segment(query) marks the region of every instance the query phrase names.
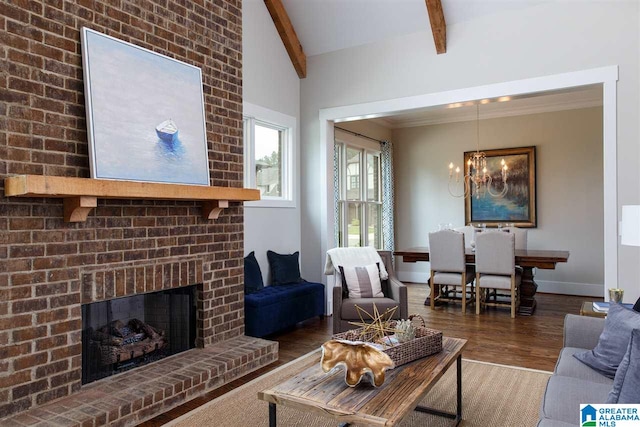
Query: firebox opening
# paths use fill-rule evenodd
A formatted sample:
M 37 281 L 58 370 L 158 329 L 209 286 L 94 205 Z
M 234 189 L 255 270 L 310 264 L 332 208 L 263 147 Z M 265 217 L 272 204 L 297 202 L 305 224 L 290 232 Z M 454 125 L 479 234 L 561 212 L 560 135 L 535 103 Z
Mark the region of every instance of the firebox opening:
M 82 320 L 83 324 L 82 337 L 82 385 L 188 350 L 195 347 L 196 329 L 195 285 L 88 304 L 82 306 Z

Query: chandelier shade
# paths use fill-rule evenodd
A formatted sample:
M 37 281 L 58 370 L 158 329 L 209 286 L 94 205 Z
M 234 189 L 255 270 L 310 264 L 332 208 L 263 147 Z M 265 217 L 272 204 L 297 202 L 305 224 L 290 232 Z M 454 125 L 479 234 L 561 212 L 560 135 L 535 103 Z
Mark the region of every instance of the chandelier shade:
M 491 173 L 487 167 L 487 161 L 486 154 L 480 150 L 479 121 L 479 105 L 476 103 L 476 142 L 477 148 L 475 152 L 470 154 L 467 160 L 463 171 L 451 161 L 449 164 L 449 175 L 448 190 L 451 195 L 455 197 L 463 197 L 470 196 L 478 198 L 483 197 L 488 194 L 492 197 L 504 197 L 508 190 L 507 177 L 508 179 L 508 167 L 504 159 L 501 159 L 500 166 L 500 190 Z

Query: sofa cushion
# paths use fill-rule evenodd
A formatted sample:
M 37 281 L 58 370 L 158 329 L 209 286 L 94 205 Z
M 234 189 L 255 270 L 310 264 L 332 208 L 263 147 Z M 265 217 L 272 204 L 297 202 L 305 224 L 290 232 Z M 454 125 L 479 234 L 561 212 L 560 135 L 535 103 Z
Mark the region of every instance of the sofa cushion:
M 613 384 L 613 380 L 596 371 L 573 357 L 574 354 L 580 352 L 584 352 L 584 348 L 566 347 L 561 350 L 554 372 L 557 376 L 558 375 L 582 379 L 611 386 Z
M 605 321 L 605 326 L 597 345 L 593 350 L 575 353 L 574 355 L 577 359 L 606 376 L 613 379 L 615 375 L 617 368 L 626 352 L 633 329 L 640 329 L 640 313 L 630 309 L 626 308 L 620 304 L 611 304 L 607 317 Z
M 557 375 L 552 375 L 549 380 L 544 394 L 540 411 L 540 418 L 546 418 L 560 421 L 576 425 L 580 425 L 580 404 L 589 403 L 605 402 L 611 386 L 606 384 L 600 384 L 581 379 L 568 377 Z
M 615 376 L 613 387 L 608 398 L 607 403 L 614 403 L 627 404 L 640 402 L 640 330 L 636 329 L 632 331 L 631 339 L 626 352 L 619 366 Z
M 640 296 L 637 301 L 635 303 L 633 307 L 633 310 L 640 312 Z
M 398 306 L 398 302 L 390 298 L 350 298 L 346 299 L 343 299 L 341 307 L 341 314 L 340 318 L 343 320 L 347 320 L 360 321 L 360 317 L 356 308 L 354 307 L 357 305 L 371 314 L 373 314 L 373 304 L 375 304 L 380 313 L 384 313 L 387 309 Z M 400 311 L 398 308 L 392 318 L 395 319 L 399 319 Z
M 261 270 L 259 265 L 255 257 L 254 251 L 251 251 L 244 259 L 244 284 L 245 294 L 250 294 L 255 292 L 263 288 L 264 286 Z
M 503 276 L 487 274 L 480 274 L 480 283 L 482 288 L 491 288 L 505 290 L 511 290 L 511 276 Z M 516 281 L 515 286 L 518 287 L 521 281 L 521 276 L 518 274 L 515 279 Z
M 461 273 L 434 272 L 434 282 L 439 285 L 461 286 Z
M 325 307 L 325 287 L 322 283 L 302 282 L 301 283 L 276 286 L 268 286 L 257 292 L 244 297 L 245 305 L 245 332 L 246 336 L 263 337 L 293 326 L 297 323 L 316 316 L 323 316 Z
M 348 291 L 348 296 L 352 298 L 377 298 L 384 297 L 380 278 L 379 263 L 362 266 L 349 267 L 339 266 L 339 268 L 343 283 L 343 288 L 346 284 Z
M 260 291 L 249 295 L 245 295 L 245 307 L 262 307 L 274 304 L 280 304 L 283 300 L 296 298 L 296 297 L 307 294 L 319 286 L 317 283 L 307 282 L 298 283 L 275 286 L 269 286 L 265 287 Z
M 267 252 L 267 256 L 271 271 L 272 277 L 272 285 L 278 285 L 294 283 L 298 283 L 302 280 L 301 278 L 299 266 L 299 251 L 292 254 L 281 254 L 268 250 Z

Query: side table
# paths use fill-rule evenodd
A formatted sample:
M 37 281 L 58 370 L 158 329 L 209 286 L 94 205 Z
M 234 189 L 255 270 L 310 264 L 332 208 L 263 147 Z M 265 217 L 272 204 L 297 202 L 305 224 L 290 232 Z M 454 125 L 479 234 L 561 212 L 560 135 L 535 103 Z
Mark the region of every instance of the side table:
M 607 314 L 608 313 L 595 311 L 593 308 L 593 301 L 584 301 L 582 304 L 580 311 L 580 315 L 587 316 L 595 317 L 599 317 L 604 318 Z

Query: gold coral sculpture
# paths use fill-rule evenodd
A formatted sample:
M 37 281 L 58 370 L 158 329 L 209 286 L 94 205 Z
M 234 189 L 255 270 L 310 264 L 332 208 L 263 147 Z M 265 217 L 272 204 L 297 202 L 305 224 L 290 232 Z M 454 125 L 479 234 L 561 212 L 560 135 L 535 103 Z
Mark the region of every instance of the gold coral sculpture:
M 374 386 L 379 387 L 385 382 L 385 370 L 394 368 L 395 364 L 387 354 L 380 350 L 366 343 L 362 343 L 358 342 L 354 343 L 337 340 L 332 340 L 325 342 L 322 346 L 322 351 L 321 366 L 324 372 L 328 372 L 337 367 L 345 367 L 345 381 L 348 386 L 353 387 L 360 383 L 363 377 L 368 376 L 371 380 Z

